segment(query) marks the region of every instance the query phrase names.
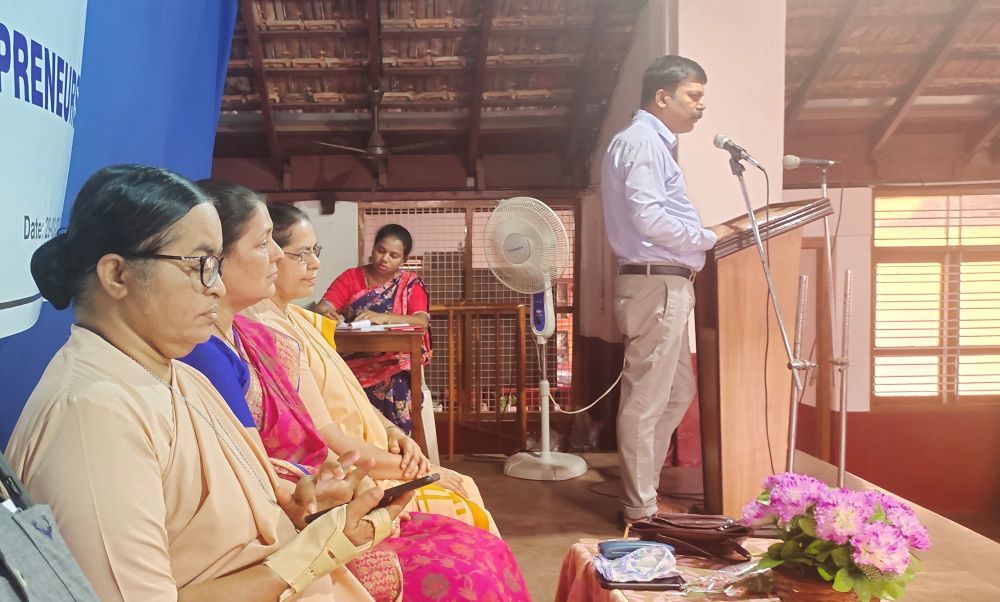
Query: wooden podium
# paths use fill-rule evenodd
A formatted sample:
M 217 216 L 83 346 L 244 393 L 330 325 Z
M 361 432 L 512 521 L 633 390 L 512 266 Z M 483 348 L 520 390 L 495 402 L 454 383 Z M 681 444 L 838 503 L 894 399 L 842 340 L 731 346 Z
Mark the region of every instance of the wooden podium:
M 772 471 L 783 472 L 787 446 L 791 373 L 778 326 L 768 298 L 766 280 L 747 215 L 724 222 L 733 232 L 721 237 L 696 280 L 696 338 L 706 512 L 739 516 L 742 507 L 759 494 L 762 482 Z M 793 341 L 803 226 L 833 213 L 829 198 L 770 205 L 755 212 L 756 220 L 770 258 L 771 271 L 788 337 Z

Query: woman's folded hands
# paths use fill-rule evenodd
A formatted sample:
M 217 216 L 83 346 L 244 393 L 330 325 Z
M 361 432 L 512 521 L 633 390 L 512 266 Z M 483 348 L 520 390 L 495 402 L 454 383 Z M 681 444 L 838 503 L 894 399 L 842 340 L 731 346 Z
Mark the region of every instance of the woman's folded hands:
M 369 549 L 396 531 L 397 519 L 413 496 L 412 492 L 405 493 L 383 508 L 377 508 L 384 493 L 379 487 L 363 488 L 368 472 L 374 464 L 373 460 L 361 460 L 357 451 L 342 455 L 340 461 L 323 463 L 315 476 L 301 479 L 293 493 L 279 493 L 279 502 L 301 531 L 296 537 L 266 559 L 265 564 L 290 586 L 280 598 L 285 600 L 299 593 L 315 580 L 341 567 L 359 554 Z M 307 525 L 304 521 L 307 515 L 328 508 L 333 508 Z

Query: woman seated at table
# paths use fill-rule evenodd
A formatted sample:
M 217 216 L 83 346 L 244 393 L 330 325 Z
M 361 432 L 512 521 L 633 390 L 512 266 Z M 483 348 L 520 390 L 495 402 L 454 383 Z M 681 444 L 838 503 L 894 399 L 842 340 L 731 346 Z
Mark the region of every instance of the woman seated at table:
M 245 187 L 206 181 L 201 188 L 213 198 L 223 225 L 223 256 L 226 261 L 227 296 L 219 303 L 216 336 L 199 346 L 183 360 L 204 373 L 224 394 L 235 414 L 251 417 L 244 425 L 258 431 L 270 458 L 286 465 L 282 475 L 291 480 L 300 478 L 331 453 L 316 428 L 293 380 L 298 380 L 298 342 L 237 312 L 275 294 L 276 263 L 283 253 L 271 238 L 272 226 L 264 201 Z M 400 592 L 406 600 L 434 599 L 451 591 L 456 597 L 460 588 L 469 588 L 479 596 L 508 600 L 524 599 L 525 587 L 512 554 L 503 541 L 483 530 L 440 515 L 414 514 L 413 520 L 404 522 L 400 537 L 389 539 L 375 550 L 379 553 L 356 560 L 349 567 L 378 599 L 394 600 Z M 402 586 L 387 576 L 397 564 L 402 567 Z M 428 582 L 445 589 L 428 594 Z M 371 447 L 357 441 L 363 455 Z M 399 465 L 399 456 L 393 456 L 396 469 Z
M 430 322 L 428 294 L 424 284 L 416 274 L 399 270 L 412 250 L 412 238 L 408 230 L 399 224 L 387 224 L 377 231 L 368 264 L 347 270 L 335 279 L 316 306 L 316 311 L 338 321 L 345 320 L 349 322 L 368 320 L 375 324 L 407 324 L 425 327 L 422 363 L 429 361 L 431 353 L 429 326 Z M 407 434 L 411 433 L 411 413 L 410 370 L 421 367 L 411 367 L 409 354 L 387 353 L 375 354 L 357 353 L 345 357 L 346 361 L 362 385 L 371 403 Z
M 341 567 L 370 544 L 386 536 L 406 497 L 385 510 L 372 510 L 383 493 L 376 487 L 305 526 L 306 512 L 348 501 L 364 473 L 357 470 L 345 481 L 342 472 L 358 454 L 345 455 L 345 467 L 324 463 L 315 480 L 304 477 L 292 493 L 281 485 L 258 442 L 242 429 L 222 398 L 202 375 L 175 360 L 209 337 L 225 288 L 220 278 L 222 237 L 218 215 L 206 196 L 185 178 L 161 169 L 128 165 L 103 168 L 87 181 L 77 196 L 66 232 L 46 242 L 33 255 L 30 269 L 41 294 L 59 310 L 73 303 L 78 321 L 31 395 L 14 430 L 6 453 L 34 500 L 51 506 L 61 533 L 101 600 L 285 600 L 301 592 L 301 600 L 372 600 L 356 578 Z
M 379 450 L 371 453 L 385 463 L 388 472 L 372 474 L 390 479 L 410 479 L 427 469 L 442 474 L 442 484 L 453 491 L 423 490 L 413 499 L 418 510 L 455 516 L 496 533 L 490 514 L 484 510 L 478 487 L 471 478 L 439 466 L 431 465 L 415 442 L 373 407 L 357 379 L 333 346 L 335 322 L 293 304 L 293 300 L 313 297 L 317 271 L 320 266 L 319 247 L 313 226 L 306 215 L 291 204 L 273 202 L 267 206 L 274 225 L 273 238 L 286 254 L 277 263 L 276 293 L 272 297 L 245 310 L 244 314 L 296 340 L 300 350 L 300 394 L 310 407 L 324 405 L 330 417 L 352 441 L 341 445 L 362 448 L 357 439 Z M 391 487 L 394 481 L 378 481 L 381 487 Z

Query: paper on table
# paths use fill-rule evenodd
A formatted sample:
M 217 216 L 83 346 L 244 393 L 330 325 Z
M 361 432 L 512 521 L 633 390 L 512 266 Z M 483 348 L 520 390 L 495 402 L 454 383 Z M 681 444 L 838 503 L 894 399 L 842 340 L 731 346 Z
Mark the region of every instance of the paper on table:
M 360 320 L 350 323 L 343 322 L 337 325 L 337 330 L 368 332 L 382 332 L 388 330 L 392 330 L 404 328 L 409 328 L 410 324 L 373 324 L 368 320 Z
M 370 320 L 359 320 L 351 323 L 345 322 L 338 323 L 337 330 L 362 330 L 371 326 L 372 324 Z

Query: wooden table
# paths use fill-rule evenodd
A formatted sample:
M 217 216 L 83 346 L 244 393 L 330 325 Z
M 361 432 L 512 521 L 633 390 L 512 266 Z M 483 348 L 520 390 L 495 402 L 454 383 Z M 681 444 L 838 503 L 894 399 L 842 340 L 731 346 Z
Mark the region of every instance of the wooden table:
M 978 602 L 997 602 L 1000 598 L 1000 543 L 995 542 L 937 514 L 909 502 L 923 524 L 928 528 L 932 544 L 930 549 L 919 553 L 923 569 L 907 586 L 902 602 L 941 602 L 945 601 Z M 595 576 L 592 559 L 597 550 L 597 540 L 582 540 L 568 551 L 561 570 L 556 602 L 664 602 L 680 597 L 677 593 L 602 589 Z M 812 475 L 832 485 L 836 483 L 836 467 L 801 452 L 796 452 L 796 472 Z M 860 491 L 883 490 L 864 480 L 848 473 L 844 481 L 847 488 Z M 696 575 L 703 567 L 690 557 L 679 557 L 680 570 L 686 579 Z M 761 552 L 772 541 L 748 539 L 745 547 L 753 553 Z M 742 597 L 710 597 L 706 599 L 747 600 L 776 600 L 767 596 L 750 595 Z
M 411 413 L 412 435 L 424 453 L 428 453 L 421 411 L 422 405 L 422 374 L 421 367 L 424 330 L 420 329 L 403 331 L 393 330 L 371 332 L 344 330 L 336 330 L 335 339 L 337 352 L 343 355 L 354 353 L 373 353 L 396 352 L 408 353 L 411 361 L 410 379 L 411 383 Z M 433 424 L 429 427 L 434 428 Z

